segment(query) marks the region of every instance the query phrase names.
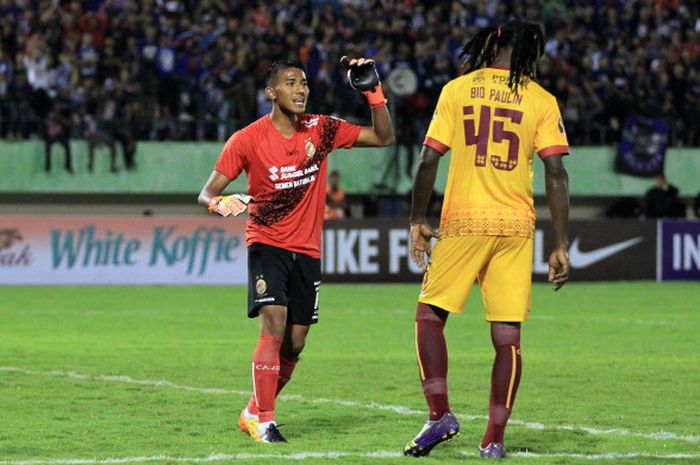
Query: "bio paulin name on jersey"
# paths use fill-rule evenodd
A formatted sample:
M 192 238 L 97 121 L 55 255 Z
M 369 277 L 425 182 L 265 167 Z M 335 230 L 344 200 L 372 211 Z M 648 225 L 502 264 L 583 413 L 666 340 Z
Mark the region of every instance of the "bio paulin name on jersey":
M 490 89 L 488 93 L 488 100 L 501 103 L 505 103 L 518 105 L 522 104 L 523 96 L 512 92 L 508 90 Z M 477 98 L 486 99 L 486 89 L 483 87 L 472 87 L 470 94 L 471 98 Z
M 280 182 L 274 184 L 275 189 L 278 190 L 288 189 L 305 185 L 310 183 L 316 180 L 316 176 L 312 174 L 318 172 L 319 168 L 318 164 L 313 164 L 303 169 L 299 169 L 294 165 L 289 165 L 280 167 L 274 166 L 268 169 L 271 174 L 270 179 L 274 181 L 278 179 L 284 180 L 287 179 L 293 179 L 292 181 Z

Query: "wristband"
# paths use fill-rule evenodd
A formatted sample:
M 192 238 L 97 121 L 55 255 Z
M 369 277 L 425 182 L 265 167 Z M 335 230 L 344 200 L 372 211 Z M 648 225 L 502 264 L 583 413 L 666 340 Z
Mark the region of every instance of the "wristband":
M 387 104 L 388 102 L 383 93 L 381 83 L 380 83 L 372 90 L 363 92 L 367 99 L 369 104 L 372 109 L 381 107 Z

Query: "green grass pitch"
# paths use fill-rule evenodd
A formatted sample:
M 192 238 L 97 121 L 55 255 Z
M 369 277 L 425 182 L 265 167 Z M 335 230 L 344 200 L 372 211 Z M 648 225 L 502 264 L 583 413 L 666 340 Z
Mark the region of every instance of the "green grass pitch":
M 463 314 L 450 317 L 447 329 L 450 358 L 449 381 L 451 406 L 462 424 L 462 435 L 422 459 L 400 457 L 403 446 L 420 428 L 426 413 L 415 364 L 413 322 L 418 285 L 323 285 L 321 292 L 320 323 L 312 329 L 300 364 L 277 406 L 277 417 L 289 445 L 257 444 L 236 429 L 236 420 L 250 390 L 250 360 L 257 337 L 258 323 L 245 317 L 245 288 L 237 287 L 0 287 L 0 465 L 51 465 L 127 463 L 342 464 L 447 464 L 479 461 L 476 448 L 485 428 L 492 350 L 477 287 Z M 524 371 L 506 441 L 510 464 L 609 463 L 660 464 L 700 463 L 700 358 L 697 353 L 700 330 L 700 286 L 696 283 L 569 283 L 557 294 L 545 285 L 534 285 L 532 319 L 523 326 Z

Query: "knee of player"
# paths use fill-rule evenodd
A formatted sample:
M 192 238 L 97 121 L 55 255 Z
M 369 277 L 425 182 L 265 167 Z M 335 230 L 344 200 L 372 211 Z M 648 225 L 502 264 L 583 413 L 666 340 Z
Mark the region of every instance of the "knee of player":
M 305 346 L 305 337 L 301 336 L 292 339 L 289 349 L 290 353 L 289 355 L 296 359 L 303 350 Z
M 280 336 L 284 335 L 286 326 L 287 315 L 286 312 L 286 308 L 278 306 L 265 306 L 260 309 L 261 325 L 261 331 L 267 333 Z
M 432 323 L 437 324 L 444 325 L 447 319 L 449 312 L 446 311 L 438 307 L 422 303 L 418 303 L 415 319 L 416 323 Z

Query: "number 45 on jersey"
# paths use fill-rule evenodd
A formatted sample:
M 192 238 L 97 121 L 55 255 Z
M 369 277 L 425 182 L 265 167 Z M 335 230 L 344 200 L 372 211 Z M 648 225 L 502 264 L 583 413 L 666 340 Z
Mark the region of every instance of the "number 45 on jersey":
M 477 134 L 474 119 L 468 118 L 464 120 L 464 128 L 465 140 L 467 144 L 476 146 L 475 167 L 486 167 L 487 158 L 490 158 L 490 162 L 493 167 L 500 170 L 511 171 L 517 166 L 520 140 L 517 133 L 505 129 L 503 120 L 492 120 L 492 107 L 487 105 L 481 105 L 479 111 L 479 129 Z M 513 124 L 520 124 L 523 116 L 523 111 L 497 107 L 493 113 L 495 117 L 508 118 Z M 500 155 L 494 155 L 488 156 L 488 144 L 489 140 L 497 143 L 508 142 L 508 155 L 506 160 L 502 159 Z M 465 106 L 462 113 L 467 117 L 475 114 L 475 106 Z

